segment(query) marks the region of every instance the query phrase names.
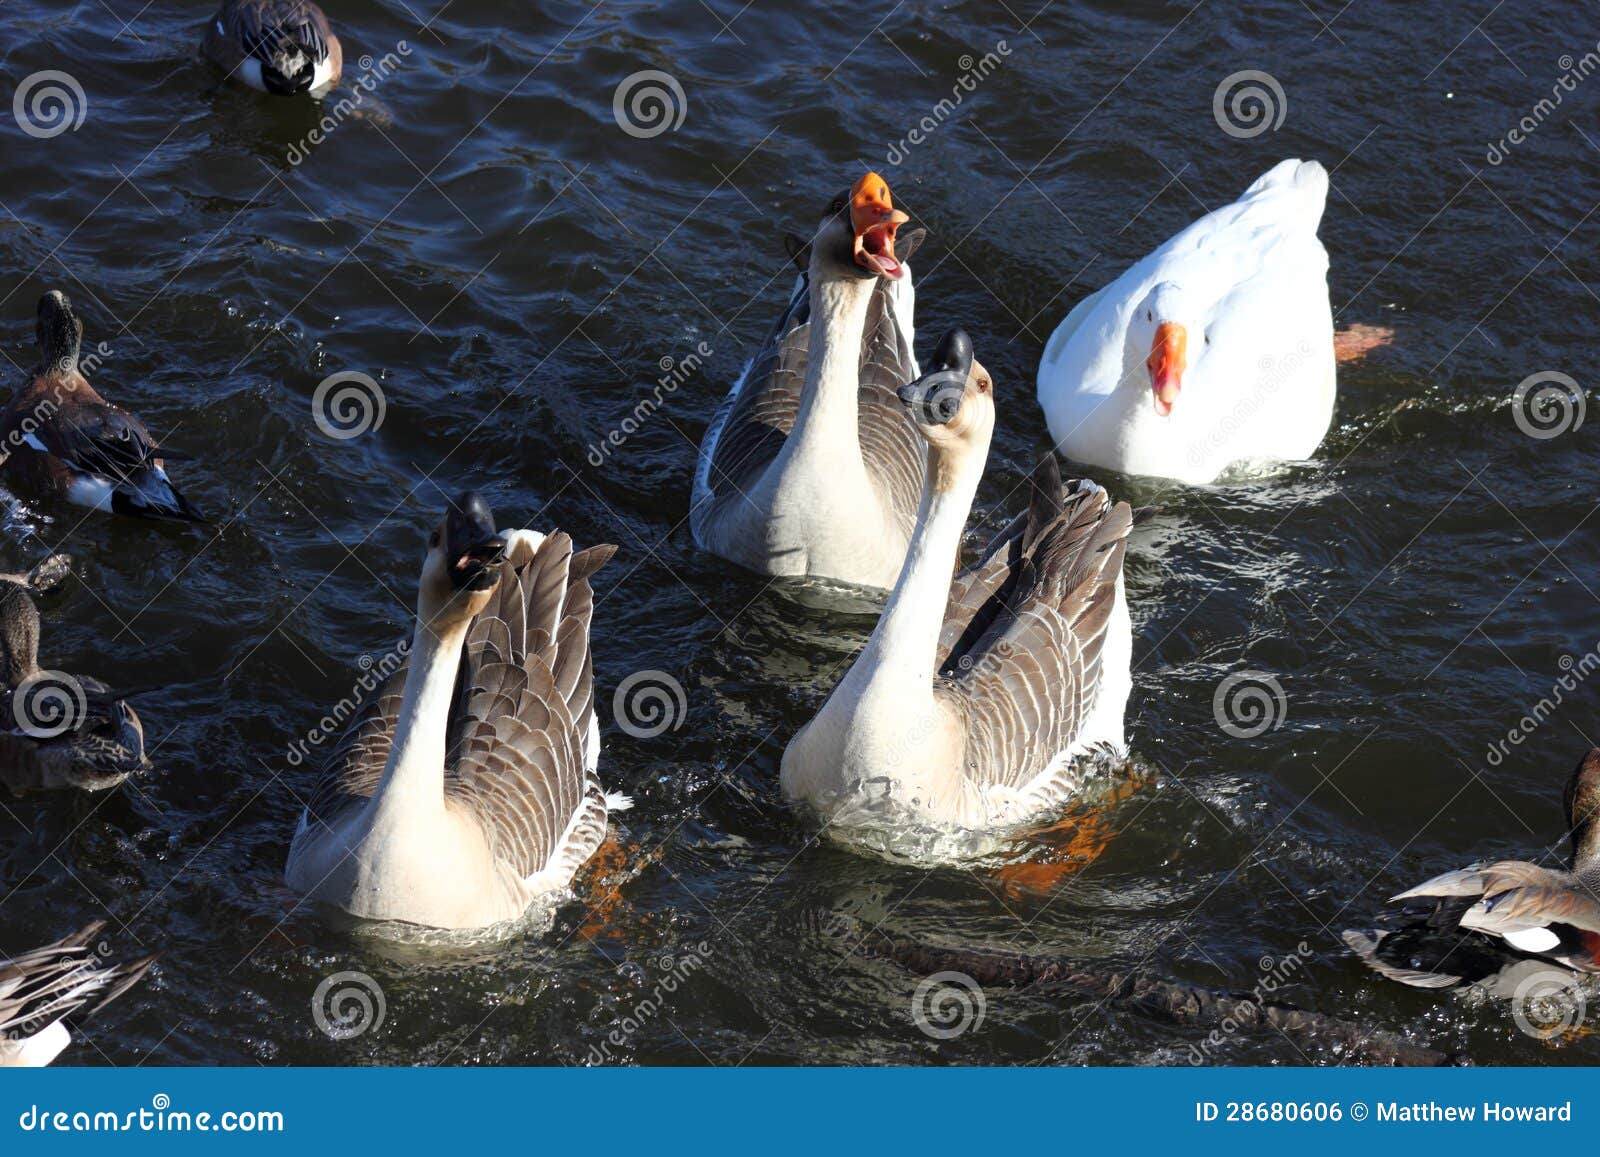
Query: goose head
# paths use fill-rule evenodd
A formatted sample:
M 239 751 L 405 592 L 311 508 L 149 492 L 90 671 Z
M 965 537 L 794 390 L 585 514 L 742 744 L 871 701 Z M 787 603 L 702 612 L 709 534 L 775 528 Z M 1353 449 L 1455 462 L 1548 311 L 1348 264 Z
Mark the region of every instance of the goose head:
M 42 296 L 37 304 L 36 339 L 39 347 L 42 367 L 46 373 L 69 373 L 77 369 L 81 345 L 83 325 L 65 294 L 53 289 Z
M 921 435 L 927 440 L 937 459 L 959 461 L 986 454 L 995 419 L 992 377 L 974 355 L 971 339 L 963 329 L 953 328 L 945 333 L 920 377 L 899 387 L 897 392 Z
M 1565 806 L 1569 827 L 1575 869 L 1600 863 L 1600 747 L 1587 752 L 1574 770 L 1565 791 Z
M 853 187 L 835 197 L 824 214 L 812 244 L 811 268 L 814 275 L 832 279 L 860 279 L 880 277 L 890 280 L 901 280 L 906 271 L 894 253 L 895 236 L 899 227 L 910 220 L 908 214 L 894 208 L 888 185 L 877 173 L 869 172 L 857 181 Z
M 1191 324 L 1190 310 L 1182 287 L 1172 282 L 1162 282 L 1155 285 L 1138 307 L 1130 325 L 1130 343 L 1135 354 L 1143 353 L 1156 415 L 1163 417 L 1170 416 L 1179 397 L 1184 375 L 1190 364 L 1189 340 L 1191 333 L 1204 331 Z
M 465 625 L 487 605 L 504 567 L 507 543 L 504 537 L 496 532 L 492 512 L 482 495 L 472 490 L 458 496 L 430 535 L 419 591 L 418 610 L 420 620 L 439 631 Z

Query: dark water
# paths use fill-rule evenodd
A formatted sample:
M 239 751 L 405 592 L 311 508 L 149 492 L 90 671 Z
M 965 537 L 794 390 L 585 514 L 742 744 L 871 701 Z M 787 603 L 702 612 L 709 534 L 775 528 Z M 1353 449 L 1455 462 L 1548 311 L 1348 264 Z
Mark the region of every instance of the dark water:
M 333 13 L 349 64 L 395 52 L 399 67 L 318 145 L 303 142 L 328 110 L 225 87 L 194 58 L 197 7 L 9 0 L 0 33 L 4 93 L 40 69 L 70 71 L 89 101 L 77 131 L 32 140 L 1 109 L 0 342 L 13 383 L 32 362 L 32 303 L 46 287 L 71 293 L 107 352 L 94 380 L 198 460 L 180 467 L 190 495 L 219 520 L 214 534 L 65 516 L 41 535 L 76 554 L 81 582 L 47 608 L 47 660 L 137 688 L 159 773 L 106 797 L 6 800 L 0 815 L 0 948 L 20 948 L 106 915 L 129 946 L 166 952 L 157 977 L 98 1020 L 74 1063 L 580 1063 L 667 975 L 684 977 L 613 1055 L 638 1062 L 1185 1063 L 1202 1034 L 1094 1003 L 991 989 L 982 1027 L 939 1043 L 911 1024 L 914 973 L 849 955 L 817 928 L 839 910 L 932 942 L 1005 945 L 1216 986 L 1246 986 L 1307 944 L 1284 999 L 1500 1063 L 1594 1062 L 1593 1039 L 1546 1046 L 1517 1032 L 1507 1007 L 1403 990 L 1368 976 L 1337 940 L 1403 885 L 1482 856 L 1545 856 L 1561 835 L 1560 790 L 1569 766 L 1600 730 L 1587 687 L 1494 767 L 1485 752 L 1600 636 L 1593 425 L 1541 440 L 1519 433 L 1508 402 L 1527 375 L 1560 370 L 1591 387 L 1600 278 L 1600 79 L 1586 78 L 1496 165 L 1485 156 L 1600 38 L 1592 5 L 1411 2 L 1011 4 L 559 4 L 346 0 Z M 1074 301 L 1285 155 L 1320 158 L 1335 174 L 1323 232 L 1339 322 L 1392 326 L 1395 344 L 1342 373 L 1336 425 L 1315 461 L 1248 483 L 1193 490 L 1105 477 L 1120 496 L 1161 507 L 1128 555 L 1136 638 L 1130 745 L 1149 775 L 1075 830 L 1116 835 L 1052 882 L 1040 868 L 1072 857 L 1056 836 L 974 869 L 908 869 L 816 843 L 776 790 L 778 755 L 871 626 L 792 584 L 771 585 L 695 550 L 687 526 L 689 480 L 705 423 L 788 289 L 781 241 L 868 163 L 932 237 L 917 265 L 921 330 L 967 325 L 998 384 L 1001 419 L 980 512 L 989 524 L 1047 440 L 1031 382 L 1044 339 Z M 285 753 L 406 628 L 422 537 L 449 490 L 484 487 L 505 521 L 621 545 L 598 584 L 597 669 L 604 694 L 637 670 L 666 671 L 686 688 L 681 728 L 638 740 L 605 719 L 604 780 L 638 801 L 619 822 L 621 897 L 593 913 L 594 882 L 548 933 L 466 953 L 375 947 L 297 907 L 280 882 L 287 841 L 314 774 Z M 380 429 L 334 441 L 313 423 L 312 392 L 327 375 L 350 369 L 380 379 L 388 410 Z M 368 973 L 385 993 L 385 1023 L 349 1042 L 328 1039 L 310 1015 L 318 983 L 344 969 Z M 1211 707 L 1219 681 L 1242 669 L 1271 673 L 1286 694 L 1281 726 L 1249 741 L 1222 732 Z M 1245 68 L 1271 73 L 1288 100 L 1281 126 L 1245 140 L 1220 131 L 1211 100 L 1222 79 Z M 678 131 L 639 140 L 612 117 L 618 82 L 643 68 L 670 72 L 688 100 Z M 589 450 L 703 340 L 713 355 L 599 468 Z M 924 143 L 884 156 L 1000 40 L 1008 54 Z M 1223 1063 L 1324 1061 L 1278 1036 L 1230 1038 Z

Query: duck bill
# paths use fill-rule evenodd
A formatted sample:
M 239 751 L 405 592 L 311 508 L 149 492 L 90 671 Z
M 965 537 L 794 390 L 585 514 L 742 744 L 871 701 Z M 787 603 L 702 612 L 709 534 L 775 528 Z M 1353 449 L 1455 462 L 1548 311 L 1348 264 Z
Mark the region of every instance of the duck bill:
M 1155 411 L 1160 416 L 1169 416 L 1180 392 L 1182 375 L 1186 367 L 1186 351 L 1187 337 L 1185 328 L 1177 323 L 1163 322 L 1157 328 L 1147 363 L 1153 392 Z
M 905 276 L 904 268 L 893 252 L 897 228 L 911 219 L 907 214 L 894 208 L 887 183 L 876 172 L 869 172 L 859 180 L 851 190 L 850 215 L 854 238 L 854 256 L 858 265 L 876 275 L 897 281 Z

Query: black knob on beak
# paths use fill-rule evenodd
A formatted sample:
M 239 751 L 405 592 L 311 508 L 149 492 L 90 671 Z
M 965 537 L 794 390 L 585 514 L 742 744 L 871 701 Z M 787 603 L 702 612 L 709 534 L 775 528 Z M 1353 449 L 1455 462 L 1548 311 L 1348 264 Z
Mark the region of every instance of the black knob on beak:
M 953 420 L 959 411 L 974 357 L 971 339 L 963 329 L 956 326 L 944 334 L 921 377 L 900 387 L 897 392 L 899 398 L 912 412 L 914 419 L 924 425 L 944 425 Z
M 481 590 L 493 585 L 495 568 L 504 560 L 506 540 L 496 532 L 492 513 L 485 499 L 476 490 L 461 493 L 452 505 L 447 518 L 447 558 L 452 581 L 460 589 Z

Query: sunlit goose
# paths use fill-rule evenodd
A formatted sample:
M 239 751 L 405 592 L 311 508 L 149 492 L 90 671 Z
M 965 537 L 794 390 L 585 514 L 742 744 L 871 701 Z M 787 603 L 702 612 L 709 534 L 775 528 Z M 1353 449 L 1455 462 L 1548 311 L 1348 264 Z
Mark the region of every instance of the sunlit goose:
M 157 958 L 153 955 L 128 963 L 106 964 L 101 939 L 106 923 L 97 921 L 62 940 L 9 959 L 0 956 L 0 1067 L 42 1067 L 51 1064 L 73 1040 L 70 1025 L 77 1026 L 139 982 Z
M 54 555 L 26 576 L 0 576 L 0 780 L 14 795 L 29 791 L 62 789 L 107 790 L 147 767 L 141 722 L 132 707 L 114 695 L 106 685 L 92 676 L 41 669 L 38 660 L 40 617 L 28 591 L 54 584 L 64 563 Z
M 909 217 L 894 207 L 884 180 L 870 172 L 830 204 L 809 247 L 805 267 L 782 317 L 720 408 L 702 442 L 691 509 L 691 527 L 697 542 L 707 550 L 763 574 L 822 577 L 863 586 L 888 588 L 897 577 L 914 524 L 924 449 L 894 392 L 917 375 L 912 349 L 914 295 L 907 261 L 923 233 L 907 234 L 897 255 L 896 231 Z
M 175 487 L 166 473 L 164 455 L 139 417 L 103 399 L 80 370 L 82 322 L 63 293 L 51 290 L 38 302 L 36 332 L 41 359 L 31 378 L 0 414 L 0 468 L 8 485 L 23 496 L 60 499 L 92 509 L 145 518 L 197 521 L 203 517 Z
M 1345 943 L 1371 967 L 1388 978 L 1416 987 L 1441 988 L 1482 981 L 1494 988 L 1503 977 L 1525 972 L 1529 960 L 1581 972 L 1600 972 L 1600 748 L 1584 755 L 1565 788 L 1565 806 L 1571 842 L 1570 867 L 1561 871 L 1521 861 L 1501 861 L 1441 874 L 1391 899 L 1406 906 L 1391 930 L 1344 932 Z
M 991 381 L 962 330 L 943 338 L 928 374 L 899 391 L 929 448 L 916 526 L 901 574 L 870 640 L 820 711 L 791 741 L 782 757 L 781 782 L 787 796 L 811 803 L 833 824 L 873 826 L 884 816 L 936 827 L 987 830 L 1020 824 L 1051 814 L 1080 783 L 1077 757 L 1097 748 L 1124 749 L 1123 716 L 1130 685 L 1131 626 L 1121 576 L 1131 510 L 1088 481 L 1063 486 L 1052 455 L 1033 474 L 1028 509 L 994 539 L 978 563 L 952 580 L 965 526 L 987 457 L 996 412 Z
M 1285 160 L 1256 181 L 1239 200 L 1201 218 L 1074 308 L 1048 341 L 1038 373 L 1038 397 L 1059 450 L 1070 460 L 1130 473 L 1207 484 L 1237 463 L 1309 458 L 1330 425 L 1335 397 L 1334 334 L 1327 282 L 1328 256 L 1316 235 L 1328 188 L 1327 173 L 1316 161 Z
M 498 534 L 484 499 L 471 492 L 458 498 L 431 536 L 421 577 L 415 631 L 404 665 L 366 701 L 327 765 L 293 840 L 285 875 L 291 888 L 359 917 L 444 928 L 476 928 L 519 918 L 535 901 L 560 895 L 606 834 L 609 809 L 627 806 L 625 797 L 606 795 L 596 773 L 600 737 L 594 711 L 589 631 L 593 606 L 590 577 L 616 550 L 606 545 L 575 553 L 568 535 L 520 530 Z
M 321 9 L 309 0 L 225 0 L 207 28 L 201 45 L 202 55 L 230 75 L 261 91 L 279 95 L 319 92 L 338 83 L 342 72 L 342 48 Z

